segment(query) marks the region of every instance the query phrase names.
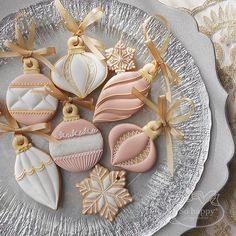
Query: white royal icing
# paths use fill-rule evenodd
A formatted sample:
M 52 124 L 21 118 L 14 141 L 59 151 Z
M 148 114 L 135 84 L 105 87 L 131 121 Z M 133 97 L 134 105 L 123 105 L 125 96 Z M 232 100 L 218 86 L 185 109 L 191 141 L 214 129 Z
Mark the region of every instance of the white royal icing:
M 97 134 L 86 135 L 74 138 L 62 140 L 60 140 L 60 143 L 50 143 L 49 146 L 50 153 L 53 157 L 71 155 L 71 154 L 82 153 L 97 150 L 99 150 L 103 148 L 103 139 L 101 134 L 99 133 L 95 133 Z
M 107 73 L 107 67 L 104 62 L 100 61 L 93 53 L 85 52 L 86 53 L 77 54 L 66 56 L 60 59 L 55 65 L 56 69 L 59 73 L 55 72 L 52 72 L 51 76 L 54 83 L 60 88 L 64 90 L 72 93 L 76 95 L 84 98 L 94 90 L 100 85 L 102 84 L 106 77 Z
M 40 90 L 44 91 L 44 87 L 24 88 L 9 87 L 7 91 L 6 102 L 7 100 L 7 106 L 9 110 L 25 111 L 32 110 L 41 111 L 39 110 L 47 111 L 47 110 L 51 111 L 55 111 L 57 108 L 58 100 L 53 97 L 50 95 L 45 94 L 41 93 L 34 93 L 34 90 L 40 91 Z
M 44 205 L 53 209 L 57 209 L 58 202 L 59 198 L 59 176 L 57 168 L 52 160 L 50 163 L 51 157 L 45 153 L 34 147 L 30 147 L 29 149 L 24 152 L 19 153 L 16 157 L 15 168 L 15 173 L 16 179 L 23 174 L 21 173 L 27 172 L 28 174 L 23 175 L 23 178 L 17 181 L 22 190 L 33 199 L 38 202 Z M 37 171 L 38 166 L 39 168 L 44 163 L 49 163 L 49 164 Z

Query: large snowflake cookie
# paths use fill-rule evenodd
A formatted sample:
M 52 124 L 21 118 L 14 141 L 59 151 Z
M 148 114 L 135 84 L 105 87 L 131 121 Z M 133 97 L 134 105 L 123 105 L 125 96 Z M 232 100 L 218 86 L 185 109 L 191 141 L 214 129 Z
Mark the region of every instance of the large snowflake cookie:
M 96 165 L 90 174 L 90 177 L 85 179 L 81 182 L 76 185 L 81 193 L 83 197 L 83 208 L 82 213 L 92 215 L 99 213 L 103 217 L 110 221 L 113 221 L 117 215 L 120 207 L 121 208 L 132 202 L 132 198 L 128 190 L 124 187 L 126 183 L 125 171 L 112 171 L 110 172 L 105 168 L 100 165 Z

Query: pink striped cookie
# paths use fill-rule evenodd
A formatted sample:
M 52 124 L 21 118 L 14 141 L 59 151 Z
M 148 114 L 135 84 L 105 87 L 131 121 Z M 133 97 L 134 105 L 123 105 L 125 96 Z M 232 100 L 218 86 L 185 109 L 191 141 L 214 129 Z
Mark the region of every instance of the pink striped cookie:
M 99 130 L 91 123 L 83 119 L 75 119 L 77 120 L 64 121 L 59 124 L 55 129 L 51 135 L 60 141 L 60 143 L 50 143 L 49 147 L 50 153 L 56 164 L 62 168 L 68 171 L 73 172 L 85 171 L 91 169 L 100 159 L 102 155 L 103 151 L 103 138 Z

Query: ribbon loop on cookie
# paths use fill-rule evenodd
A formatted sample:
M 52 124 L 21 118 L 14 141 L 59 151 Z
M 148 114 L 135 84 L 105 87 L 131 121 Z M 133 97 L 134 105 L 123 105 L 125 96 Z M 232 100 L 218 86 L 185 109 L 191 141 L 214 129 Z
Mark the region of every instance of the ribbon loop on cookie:
M 64 7 L 60 1 L 61 0 L 55 0 L 55 5 L 60 14 L 63 18 L 64 19 L 66 28 L 75 35 L 76 35 L 82 39 L 84 43 L 90 50 L 92 52 L 101 60 L 105 59 L 104 55 L 101 53 L 105 48 L 104 44 L 100 41 L 93 38 L 89 36 L 85 35 L 85 32 L 86 28 L 98 21 L 102 18 L 103 13 L 100 7 L 95 8 L 87 14 L 83 21 L 78 24 L 76 21 L 69 13 Z
M 33 50 L 33 45 L 35 37 L 36 31 L 35 21 L 33 20 L 32 20 L 30 32 L 28 38 L 28 40 L 25 40 L 19 27 L 18 22 L 18 17 L 17 17 L 15 26 L 16 42 L 16 43 L 8 41 L 5 41 L 4 45 L 9 49 L 11 50 L 7 52 L 0 52 L 0 57 L 2 58 L 17 57 L 28 58 L 32 57 L 41 62 L 47 66 L 52 70 L 54 70 L 55 69 L 53 65 L 46 59 L 46 56 L 50 56 L 55 54 L 56 52 L 55 48 L 53 47 L 44 48 Z
M 0 135 L 3 135 L 9 133 L 13 133 L 16 135 L 22 135 L 28 133 L 30 133 L 38 135 L 44 138 L 50 142 L 58 142 L 56 139 L 49 135 L 47 134 L 51 132 L 51 127 L 50 123 L 40 123 L 28 126 L 21 127 L 20 128 L 18 124 L 10 114 L 7 109 L 3 104 L 0 108 L 1 114 L 2 115 L 4 116 L 7 121 L 8 124 L 6 124 L 0 123 Z
M 158 97 L 158 103 L 156 104 L 141 94 L 137 89 L 133 88 L 131 93 L 142 101 L 159 116 L 159 119 L 155 121 L 151 121 L 143 127 L 143 131 L 152 139 L 155 139 L 163 133 L 165 136 L 166 143 L 167 161 L 168 168 L 172 176 L 174 171 L 173 150 L 172 137 L 179 140 L 184 140 L 184 134 L 173 126 L 186 121 L 191 117 L 195 110 L 194 102 L 190 99 L 177 99 L 169 108 L 166 96 L 162 96 Z M 185 113 L 181 115 L 175 115 L 176 112 L 184 102 L 188 102 L 191 108 L 190 110 Z
M 147 25 L 150 20 L 153 17 L 150 17 L 144 22 L 143 27 L 145 42 L 145 44 L 149 50 L 150 54 L 152 55 L 154 59 L 153 64 L 155 65 L 155 69 L 151 73 L 155 75 L 157 74 L 160 69 L 162 73 L 164 78 L 166 91 L 166 96 L 169 102 L 171 101 L 171 90 L 170 86 L 171 84 L 175 84 L 179 85 L 181 83 L 181 79 L 180 78 L 174 70 L 172 69 L 164 62 L 163 57 L 170 43 L 170 26 L 167 20 L 163 17 L 159 15 L 156 16 L 160 19 L 160 20 L 167 28 L 167 34 L 165 39 L 159 51 L 155 46 L 154 43 L 150 38 L 148 34 Z
M 94 111 L 93 99 L 91 98 L 86 98 L 82 99 L 79 97 L 71 97 L 64 93 L 53 85 L 54 84 L 50 84 L 45 86 L 45 90 L 43 91 L 39 91 L 35 90 L 32 92 L 37 93 L 41 93 L 48 94 L 56 98 L 61 101 L 65 102 L 66 103 L 72 103 L 77 104 L 77 105 L 88 109 L 92 111 Z

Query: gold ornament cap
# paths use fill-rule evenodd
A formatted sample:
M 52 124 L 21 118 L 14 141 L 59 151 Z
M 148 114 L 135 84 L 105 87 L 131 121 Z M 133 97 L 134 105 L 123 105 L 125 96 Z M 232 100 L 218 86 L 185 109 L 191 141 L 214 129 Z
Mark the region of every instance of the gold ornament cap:
M 30 57 L 26 57 L 28 58 L 23 58 L 23 66 L 24 74 L 36 74 L 40 73 L 40 66 L 38 60 L 34 59 L 36 58 Z
M 13 139 L 12 144 L 13 148 L 14 148 L 16 153 L 19 154 L 19 153 L 27 151 L 31 146 L 31 145 L 26 137 L 22 135 L 16 135 Z
M 71 37 L 70 37 L 67 42 L 68 49 L 68 53 L 71 54 L 77 54 L 85 52 L 85 47 L 84 42 L 82 38 L 76 35 L 75 35 Z
M 64 121 L 70 121 L 80 119 L 78 107 L 73 104 L 69 103 L 66 103 L 63 108 L 63 113 Z

